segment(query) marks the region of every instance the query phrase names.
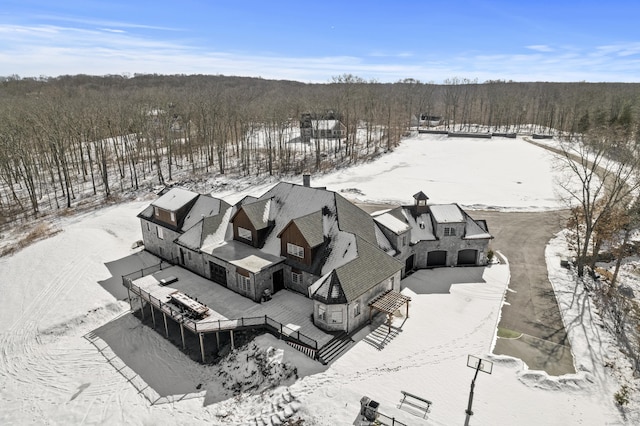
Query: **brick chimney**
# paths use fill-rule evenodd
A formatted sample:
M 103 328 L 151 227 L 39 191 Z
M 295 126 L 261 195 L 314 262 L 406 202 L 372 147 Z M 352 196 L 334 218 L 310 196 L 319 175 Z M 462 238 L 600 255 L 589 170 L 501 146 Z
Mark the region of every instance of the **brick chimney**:
M 311 177 L 311 175 L 309 174 L 303 174 L 303 186 L 308 187 L 310 187 Z

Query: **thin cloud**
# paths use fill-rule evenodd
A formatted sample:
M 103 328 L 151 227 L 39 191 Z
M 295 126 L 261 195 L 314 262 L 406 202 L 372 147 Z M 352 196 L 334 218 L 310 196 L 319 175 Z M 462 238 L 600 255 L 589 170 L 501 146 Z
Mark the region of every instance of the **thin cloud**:
M 184 74 L 219 74 L 295 80 L 309 82 L 329 82 L 332 76 L 350 73 L 368 80 L 391 82 L 407 78 L 438 82 L 456 76 L 482 81 L 498 79 L 520 81 L 640 81 L 640 64 L 635 54 L 640 52 L 640 44 L 635 43 L 595 47 L 590 50 L 573 48 L 552 50 L 530 49 L 530 53 L 513 54 L 496 52 L 491 54 L 463 53 L 418 55 L 404 52 L 384 56 L 384 61 L 378 56 L 309 56 L 305 57 L 259 53 L 250 51 L 230 53 L 213 48 L 196 46 L 190 41 L 172 38 L 167 40 L 126 31 L 120 27 L 106 26 L 90 29 L 67 26 L 41 25 L 0 25 L 0 36 L 4 42 L 0 47 L 0 75 L 16 74 L 26 76 L 77 74 L 93 74 L 97 75 L 137 73 Z
M 118 29 L 104 28 L 100 28 L 101 31 L 116 33 L 126 33 L 126 31 Z
M 184 29 L 171 27 L 149 25 L 120 21 L 109 21 L 65 16 L 47 15 L 38 15 L 34 17 L 39 20 L 57 22 L 63 22 L 86 25 L 84 26 L 125 28 L 132 29 L 142 29 L 177 32 L 184 31 Z
M 553 52 L 556 50 L 551 47 L 547 45 L 529 45 L 531 46 L 526 46 L 526 48 L 532 50 L 540 52 Z

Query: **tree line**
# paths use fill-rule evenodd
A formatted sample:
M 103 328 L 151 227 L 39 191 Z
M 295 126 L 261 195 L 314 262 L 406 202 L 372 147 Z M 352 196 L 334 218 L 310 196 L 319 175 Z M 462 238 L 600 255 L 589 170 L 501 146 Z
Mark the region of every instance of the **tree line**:
M 52 78 L 22 78 L 15 76 L 0 78 L 0 212 L 3 224 L 37 216 L 44 211 L 69 208 L 92 199 L 108 198 L 149 185 L 162 185 L 186 174 L 194 178 L 219 174 L 237 176 L 286 175 L 329 169 L 367 159 L 394 148 L 421 114 L 442 116 L 444 128 L 451 131 L 470 131 L 475 124 L 485 129 L 517 132 L 530 125 L 537 131 L 580 132 L 607 124 L 636 123 L 640 85 L 604 83 L 517 83 L 500 81 L 478 82 L 454 77 L 441 86 L 410 79 L 384 84 L 345 74 L 323 84 L 253 78 L 199 75 L 67 76 Z M 290 137 L 303 113 L 339 118 L 345 126 L 345 136 L 335 141 L 315 140 L 305 144 Z

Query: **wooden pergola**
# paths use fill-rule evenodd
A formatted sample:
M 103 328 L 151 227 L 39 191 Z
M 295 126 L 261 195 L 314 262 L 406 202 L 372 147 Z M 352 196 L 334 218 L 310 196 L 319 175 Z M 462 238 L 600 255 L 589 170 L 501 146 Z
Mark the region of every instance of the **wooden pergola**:
M 389 290 L 375 298 L 372 302 L 369 303 L 369 321 L 371 324 L 373 309 L 377 310 L 386 314 L 388 319 L 389 333 L 391 330 L 391 319 L 395 311 L 399 309 L 406 303 L 406 317 L 409 318 L 409 303 L 411 298 L 393 290 Z

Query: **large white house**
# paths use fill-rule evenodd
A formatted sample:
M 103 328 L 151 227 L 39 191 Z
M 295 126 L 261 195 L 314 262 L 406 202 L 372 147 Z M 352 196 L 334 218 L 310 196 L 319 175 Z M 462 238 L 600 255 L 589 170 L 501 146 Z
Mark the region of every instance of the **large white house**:
M 463 265 L 485 265 L 490 236 L 485 221 L 475 221 L 456 204 L 430 205 L 422 192 L 415 195 L 414 205 L 402 206 L 371 216 L 335 192 L 310 186 L 305 178 L 306 185 L 279 183 L 258 198 L 248 196 L 233 206 L 219 199 L 178 188 L 171 188 L 139 214 L 145 249 L 158 256 L 192 271 L 257 302 L 267 295 L 284 290 L 301 293 L 314 300 L 314 324 L 324 330 L 352 332 L 369 320 L 366 308 L 377 298 L 390 292 L 399 292 L 401 277 L 415 268 Z

